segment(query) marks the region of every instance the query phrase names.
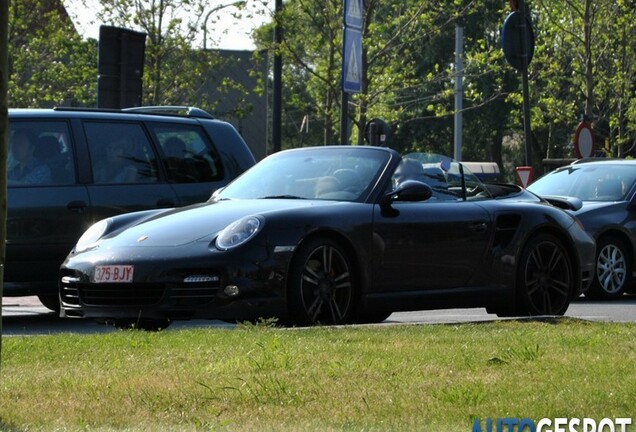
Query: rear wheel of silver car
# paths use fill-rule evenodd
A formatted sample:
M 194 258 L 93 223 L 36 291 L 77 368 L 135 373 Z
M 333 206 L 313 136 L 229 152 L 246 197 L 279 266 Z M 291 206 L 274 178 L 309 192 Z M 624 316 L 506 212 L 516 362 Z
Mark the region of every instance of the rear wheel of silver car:
M 569 254 L 559 239 L 551 234 L 542 234 L 531 238 L 523 251 L 519 265 L 518 284 L 518 312 L 522 315 L 563 315 L 569 306 L 575 287 L 575 278 L 573 272 L 573 267 Z
M 343 324 L 349 322 L 354 307 L 355 277 L 352 264 L 344 249 L 336 242 L 330 239 L 325 238 L 313 240 L 299 247 L 295 256 L 290 271 L 289 284 L 289 313 L 294 324 L 301 325 L 321 325 Z
M 597 299 L 616 299 L 621 297 L 630 286 L 631 282 L 631 259 L 624 241 L 613 235 L 600 238 L 597 242 L 596 264 L 594 280 L 591 286 L 585 294 L 586 298 Z

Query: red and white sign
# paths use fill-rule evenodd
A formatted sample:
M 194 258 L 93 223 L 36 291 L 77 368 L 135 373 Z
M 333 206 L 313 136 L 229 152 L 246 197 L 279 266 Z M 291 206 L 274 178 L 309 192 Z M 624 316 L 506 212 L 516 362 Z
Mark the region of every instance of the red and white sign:
M 133 281 L 133 276 L 134 266 L 130 265 L 104 265 L 104 266 L 95 266 L 94 281 L 96 283 L 129 283 Z
M 533 167 L 529 166 L 521 166 L 516 168 L 516 174 L 519 184 L 525 189 L 533 180 Z
M 574 141 L 574 146 L 577 159 L 578 158 L 585 158 L 593 156 L 594 152 L 594 136 L 590 123 L 585 121 L 581 121 L 578 126 L 575 134 Z

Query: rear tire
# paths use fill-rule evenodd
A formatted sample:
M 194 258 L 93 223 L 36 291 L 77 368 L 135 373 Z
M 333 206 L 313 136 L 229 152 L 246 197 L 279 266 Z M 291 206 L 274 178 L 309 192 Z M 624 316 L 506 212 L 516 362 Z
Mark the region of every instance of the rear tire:
M 386 320 L 392 313 L 391 311 L 362 311 L 357 314 L 355 319 L 355 323 L 360 324 L 367 324 L 380 323 Z
M 571 258 L 560 240 L 552 234 L 540 234 L 530 239 L 523 250 L 518 268 L 517 285 L 517 312 L 521 315 L 539 316 L 544 315 L 563 315 L 568 308 L 575 288 L 575 280 Z
M 288 301 L 289 315 L 294 325 L 333 325 L 349 323 L 355 307 L 356 280 L 351 259 L 339 243 L 327 238 L 318 238 L 301 245 L 298 249 L 290 268 L 288 292 Z
M 611 235 L 600 238 L 597 243 L 597 248 L 595 272 L 593 283 L 585 293 L 586 297 L 592 299 L 612 300 L 620 298 L 625 292 L 629 290 L 632 282 L 631 277 L 631 258 L 624 241 L 617 236 Z

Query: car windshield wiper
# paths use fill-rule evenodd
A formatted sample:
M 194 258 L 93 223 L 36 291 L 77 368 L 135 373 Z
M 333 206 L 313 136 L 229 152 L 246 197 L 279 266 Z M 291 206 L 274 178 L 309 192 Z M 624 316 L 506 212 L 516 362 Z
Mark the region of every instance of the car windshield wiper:
M 261 197 L 260 199 L 305 199 L 305 198 L 293 195 L 287 194 L 284 194 L 280 195 L 274 195 Z

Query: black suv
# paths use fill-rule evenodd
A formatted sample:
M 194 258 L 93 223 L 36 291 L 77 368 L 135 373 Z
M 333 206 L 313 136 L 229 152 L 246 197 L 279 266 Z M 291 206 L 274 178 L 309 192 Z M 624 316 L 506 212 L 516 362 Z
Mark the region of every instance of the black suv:
M 4 296 L 37 295 L 46 307 L 58 310 L 57 278 L 59 266 L 82 233 L 96 221 L 117 214 L 145 209 L 178 207 L 207 200 L 214 190 L 225 185 L 255 163 L 253 155 L 234 127 L 197 108 L 183 107 L 141 107 L 123 110 L 108 110 L 65 108 L 45 109 L 9 109 L 8 200 L 6 257 Z

